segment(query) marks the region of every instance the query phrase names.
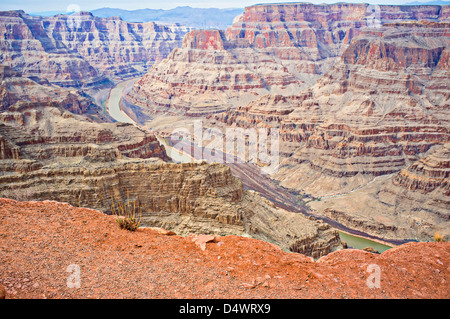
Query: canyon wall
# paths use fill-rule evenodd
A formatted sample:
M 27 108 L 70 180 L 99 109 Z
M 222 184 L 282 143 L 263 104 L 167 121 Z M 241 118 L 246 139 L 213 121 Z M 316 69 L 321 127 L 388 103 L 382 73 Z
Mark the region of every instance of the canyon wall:
M 13 111 L 15 116 L 20 116 L 19 112 L 32 110 L 34 107 L 45 106 L 49 106 L 60 107 L 75 114 L 83 114 L 95 121 L 111 122 L 112 120 L 109 115 L 105 114 L 102 108 L 94 103 L 91 98 L 81 90 L 64 88 L 51 84 L 46 80 L 37 76 L 29 77 L 24 77 L 20 72 L 14 71 L 11 67 L 0 65 L 0 117 L 4 122 L 13 116 L 7 111 Z
M 272 244 L 259 240 L 237 236 L 178 236 L 152 228 L 141 228 L 134 232 L 119 229 L 113 216 L 107 216 L 96 210 L 71 206 L 66 203 L 51 201 L 30 201 L 22 202 L 0 198 L 0 252 L 0 290 L 7 299 L 67 299 L 71 298 L 90 299 L 183 299 L 203 299 L 207 297 L 263 299 L 373 299 L 449 299 L 448 280 L 450 273 L 450 242 L 407 243 L 378 254 L 356 249 L 347 249 L 334 252 L 316 260 L 301 254 L 287 253 Z M 67 287 L 67 268 L 70 263 L 78 265 L 82 271 L 80 290 Z M 178 306 L 165 310 L 167 315 L 176 317 L 179 312 Z M 377 283 L 374 265 L 381 269 L 380 285 L 367 283 Z
M 0 196 L 24 200 L 56 200 L 111 213 L 113 201 L 126 201 L 128 192 L 132 200 L 138 200 L 143 214 L 142 222 L 144 226 L 157 226 L 173 230 L 182 235 L 193 233 L 248 236 L 272 242 L 288 251 L 300 252 L 318 258 L 342 247 L 337 231 L 320 221 L 278 208 L 257 194 L 243 189 L 242 182 L 232 175 L 230 168 L 222 165 L 201 163 L 183 164 L 169 163 L 164 149 L 153 134 L 129 124 L 117 123 L 96 123 L 62 109 L 54 107 L 36 107 L 29 110 L 1 112 L 0 133 Z
M 281 148 L 285 161 L 280 170 L 274 177 L 282 181 L 283 185 L 292 188 L 302 189 L 319 196 L 330 195 L 352 189 L 367 182 L 366 176 L 374 177 L 396 172 L 422 157 L 432 146 L 444 143 L 449 140 L 449 117 L 448 101 L 450 94 L 447 86 L 441 85 L 448 81 L 450 74 L 447 52 L 449 44 L 448 23 L 431 23 L 415 27 L 405 24 L 397 26 L 380 28 L 375 32 L 366 32 L 355 39 L 339 61 L 312 87 L 292 96 L 266 96 L 243 107 L 215 116 L 218 121 L 243 127 L 272 126 L 279 128 L 282 142 Z
M 257 5 L 246 8 L 244 13 L 235 19 L 233 25 L 224 32 L 216 30 L 196 30 L 186 35 L 181 48 L 177 48 L 164 60 L 153 67 L 135 86 L 128 97 L 133 103 L 143 106 L 154 112 L 171 112 L 197 116 L 220 112 L 230 108 L 242 106 L 266 94 L 292 95 L 314 84 L 317 79 L 335 64 L 354 38 L 365 29 L 377 30 L 380 23 L 393 23 L 409 20 L 449 21 L 449 9 L 445 6 L 378 6 L 374 8 L 366 4 L 350 4 L 316 5 L 304 3 L 291 4 Z
M 31 16 L 22 11 L 0 12 L 0 64 L 7 65 L 20 72 L 25 76 L 38 76 L 60 86 L 69 87 L 81 87 L 85 88 L 109 85 L 115 80 L 121 80 L 141 75 L 152 65 L 166 57 L 175 48 L 180 46 L 184 34 L 190 30 L 179 25 L 169 26 L 162 26 L 152 22 L 144 23 L 131 23 L 123 21 L 119 17 L 105 18 L 98 18 L 87 12 L 82 12 L 71 15 L 59 15 L 52 17 L 39 17 Z
M 396 173 L 380 177 L 365 186 L 350 193 L 335 197 L 326 197 L 319 201 L 310 202 L 310 206 L 318 212 L 350 228 L 357 229 L 373 235 L 388 238 L 407 238 L 422 241 L 428 241 L 433 240 L 435 234 L 439 233 L 447 239 L 450 235 L 450 222 L 449 153 L 449 144 L 432 148 L 428 155 Z
M 374 235 L 392 239 L 430 240 L 435 232 L 448 230 L 448 183 L 447 168 L 439 166 L 430 171 L 424 168 L 438 148 L 445 154 L 444 144 L 450 141 L 449 80 L 450 6 L 370 6 L 366 4 L 347 4 L 319 5 L 294 3 L 290 4 L 258 5 L 247 8 L 226 31 L 195 31 L 186 35 L 181 48 L 177 49 L 137 82 L 127 98 L 149 114 L 164 119 L 151 122 L 170 134 L 175 127 L 161 124 L 174 116 L 182 127 L 190 128 L 189 116 L 202 116 L 204 128 L 225 129 L 229 127 L 252 128 L 277 128 L 280 134 L 280 169 L 271 175 L 281 186 L 312 197 L 311 208 L 348 226 Z M 440 178 L 430 179 L 428 174 L 435 174 Z

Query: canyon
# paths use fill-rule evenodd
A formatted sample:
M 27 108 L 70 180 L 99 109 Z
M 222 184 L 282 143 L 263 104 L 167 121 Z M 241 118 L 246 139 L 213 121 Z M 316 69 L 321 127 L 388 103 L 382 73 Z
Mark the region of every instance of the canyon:
M 397 173 L 410 166 L 415 167 L 417 161 L 449 141 L 449 115 L 448 103 L 449 93 L 447 84 L 450 77 L 447 52 L 449 43 L 447 23 L 397 23 L 394 27 L 386 26 L 374 32 L 363 33 L 355 39 L 336 64 L 315 85 L 295 96 L 266 96 L 243 107 L 215 116 L 219 121 L 244 127 L 271 125 L 279 128 L 282 142 L 280 149 L 284 158 L 279 171 L 272 176 L 286 187 L 307 193 L 319 198 L 348 193 L 371 183 L 375 178 Z M 432 193 L 433 189 L 425 185 L 429 180 L 423 181 L 419 187 L 409 187 L 405 180 L 401 185 L 385 178 L 379 187 L 392 188 L 390 184 L 394 183 L 408 193 L 389 202 L 390 209 L 386 210 L 377 205 L 370 209 L 365 206 L 356 211 L 348 201 L 344 209 L 352 211 L 352 217 L 366 215 L 358 228 L 373 234 L 421 239 L 432 238 L 434 231 L 441 230 L 448 232 L 448 192 Z M 389 225 L 393 219 L 392 215 L 408 215 L 409 222 L 393 223 L 405 227 L 403 236 L 393 231 L 386 232 L 380 225 Z M 441 170 L 439 182 L 445 188 L 448 171 L 445 161 L 435 169 Z M 379 189 L 371 187 L 370 192 L 382 202 L 388 200 L 379 195 Z M 355 204 L 365 202 L 356 200 L 362 196 L 363 191 L 357 191 L 351 195 Z M 379 216 L 383 221 L 370 230 L 362 225 L 373 223 Z M 421 205 L 431 195 L 435 200 L 426 209 Z M 433 215 L 441 216 L 430 226 L 429 221 Z M 326 202 L 333 208 L 334 198 L 329 198 Z M 324 205 L 315 203 L 311 205 L 324 210 Z M 391 194 L 403 193 L 398 189 Z M 403 179 L 409 178 L 403 173 Z
M 124 100 L 139 106 L 149 121 L 142 123 L 168 136 L 178 127 L 192 129 L 192 122 L 201 118 L 204 127 L 225 130 L 229 128 L 274 128 L 280 132 L 280 169 L 270 176 L 281 185 L 302 196 L 312 196 L 309 206 L 316 214 L 340 220 L 343 225 L 386 239 L 430 240 L 436 231 L 449 235 L 448 167 L 443 159 L 433 169 L 434 179 L 407 173 L 414 170 L 433 153 L 445 153 L 445 144 L 449 142 L 449 11 L 448 6 L 379 6 L 377 25 L 370 24 L 367 19 L 369 6 L 361 4 L 313 5 L 309 3 L 249 6 L 226 31 L 200 30 L 187 33 L 181 48 L 176 49 L 134 85 Z M 306 34 L 316 35 L 308 43 Z M 322 56 L 313 55 L 320 51 Z
M 0 226 L 2 230 L 0 279 L 10 297 L 42 296 L 40 288 L 22 292 L 13 282 L 27 271 L 21 258 L 39 245 L 39 232 L 49 246 L 44 254 L 50 259 L 74 252 L 86 262 L 80 250 L 89 249 L 91 259 L 103 259 L 109 267 L 120 259 L 115 254 L 133 255 L 125 263 L 165 255 L 175 268 L 163 262 L 149 263 L 186 275 L 185 263 L 196 273 L 208 273 L 207 265 L 230 277 L 211 285 L 228 296 L 235 296 L 237 289 L 249 296 L 410 298 L 447 297 L 448 243 L 405 243 L 380 254 L 348 248 L 339 235 L 338 228 L 391 243 L 445 241 L 450 235 L 450 6 L 399 6 L 395 5 L 286 3 L 251 5 L 225 30 L 201 30 L 179 25 L 164 25 L 153 22 L 127 22 L 118 17 L 99 18 L 88 12 L 39 18 L 20 11 L 0 11 Z M 279 141 L 269 140 L 270 147 L 245 137 L 236 143 L 249 149 L 278 147 L 276 169 L 261 174 L 268 163 L 217 163 L 216 158 L 199 158 L 182 164 L 170 157 L 174 130 L 179 129 L 192 133 L 197 122 L 204 128 L 201 145 L 185 144 L 205 154 L 226 139 L 211 137 L 211 131 L 278 132 Z M 118 229 L 113 205 L 129 201 L 136 202 L 142 215 L 136 233 Z M 373 262 L 390 269 L 383 273 L 383 290 L 374 290 L 354 280 Z M 191 285 L 182 295 L 170 288 L 156 296 L 195 296 L 194 290 L 213 292 Z M 115 293 L 90 289 L 90 296 L 144 296 L 121 289 Z M 426 276 L 400 289 L 408 274 Z M 253 273 L 253 268 L 260 270 L 253 282 L 235 283 Z M 60 286 L 53 297 L 69 295 Z M 224 155 L 239 156 L 239 146 Z M 297 284 L 291 274 L 301 275 L 302 285 Z M 44 275 L 43 282 L 58 285 Z M 25 240 L 31 245 L 20 251 Z M 23 230 L 13 234 L 12 227 Z M 104 249 L 113 255 L 106 258 Z
M 427 20 L 437 22 L 448 21 L 450 16 L 449 9 L 445 6 L 378 6 L 377 14 L 372 13 L 373 6 L 365 4 L 350 4 L 316 5 L 305 3 L 291 3 L 293 4 L 259 5 L 247 7 L 242 15 L 235 18 L 233 25 L 225 30 L 195 30 L 185 36 L 182 46 L 176 49 L 165 59 L 156 65 L 138 82 L 128 96 L 129 100 L 148 109 L 152 112 L 173 112 L 197 116 L 210 114 L 245 105 L 267 94 L 292 95 L 313 84 L 336 63 L 355 37 L 359 35 L 363 29 L 378 29 L 376 23 Z
M 59 106 L 46 106 L 26 105 L 23 100 L 18 108 L 15 104 L 1 113 L 0 136 L 0 196 L 22 200 L 57 200 L 79 206 L 98 209 L 107 214 L 112 214 L 111 206 L 114 200 L 125 202 L 129 193 L 139 202 L 142 213 L 142 225 L 163 227 L 185 236 L 191 233 L 248 236 L 272 242 L 286 250 L 305 254 L 317 258 L 343 247 L 337 231 L 321 221 L 278 208 L 255 192 L 244 190 L 241 181 L 232 175 L 229 167 L 217 164 L 198 163 L 178 164 L 172 163 L 155 135 L 146 130 L 127 123 L 100 123 L 81 115 L 75 114 Z
M 124 123 L 116 123 L 88 93 L 104 86 L 103 81 L 89 84 L 91 72 L 83 73 L 83 83 L 75 83 L 70 75 L 56 72 L 52 74 L 70 81 L 64 83 L 44 72 L 20 64 L 16 58 L 20 57 L 36 68 L 35 59 L 57 61 L 46 54 L 55 50 L 65 62 L 70 61 L 64 55 L 66 51 L 96 68 L 92 74 L 101 74 L 109 81 L 115 78 L 105 67 L 111 67 L 125 78 L 139 74 L 122 70 L 119 62 L 110 59 L 123 59 L 124 65 L 131 68 L 144 61 L 149 65 L 162 57 L 152 53 L 154 59 L 148 59 L 148 55 L 123 55 L 119 49 L 123 41 L 129 43 L 130 37 L 125 37 L 124 30 L 143 33 L 147 38 L 134 39 L 140 44 L 163 50 L 175 44 L 178 35 L 168 36 L 154 33 L 169 31 L 168 26 L 155 30 L 156 24 L 128 24 L 118 19 L 100 19 L 86 13 L 70 16 L 57 16 L 43 19 L 31 17 L 22 12 L 3 12 L 5 38 L 14 38 L 2 47 L 5 53 L 1 72 L 2 107 L 0 132 L 1 140 L 1 196 L 19 199 L 49 200 L 54 199 L 80 206 L 95 208 L 110 214 L 112 199 L 122 200 L 129 191 L 142 203 L 143 225 L 162 225 L 185 236 L 191 232 L 222 235 L 231 234 L 260 238 L 276 244 L 288 251 L 300 252 L 317 258 L 343 247 L 336 230 L 321 221 L 285 211 L 275 206 L 254 192 L 244 191 L 241 182 L 231 175 L 229 168 L 212 165 L 174 165 L 154 135 L 147 130 Z M 92 43 L 101 40 L 108 45 L 111 56 L 91 53 Z M 36 54 L 30 59 L 25 55 L 17 55 L 17 48 L 23 49 L 26 44 L 27 54 Z M 82 72 L 69 63 L 70 72 Z M 111 33 L 108 40 L 99 30 Z M 45 32 L 50 32 L 56 40 L 49 39 Z M 38 48 L 29 52 L 30 43 Z M 162 45 L 157 45 L 149 40 L 161 41 Z M 110 32 L 116 27 L 117 33 Z M 78 23 L 76 28 L 70 23 Z
M 70 15 L 58 15 L 51 17 L 39 17 L 31 16 L 22 11 L 8 11 L 0 13 L 0 65 L 6 65 L 28 77 L 39 76 L 58 86 L 82 88 L 95 88 L 112 85 L 114 81 L 122 80 L 143 74 L 150 66 L 166 57 L 175 48 L 180 46 L 184 35 L 191 29 L 178 25 L 160 25 L 153 22 L 141 23 L 125 22 L 118 17 L 104 18 L 95 17 L 90 12 L 81 12 Z

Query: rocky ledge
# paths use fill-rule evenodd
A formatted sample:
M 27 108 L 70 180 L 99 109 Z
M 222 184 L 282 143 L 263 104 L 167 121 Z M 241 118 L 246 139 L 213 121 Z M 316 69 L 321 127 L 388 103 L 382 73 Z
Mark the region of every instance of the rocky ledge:
M 2 256 L 0 260 L 0 293 L 3 285 L 7 299 L 44 298 L 206 298 L 384 298 L 413 298 L 418 299 L 437 298 L 450 299 L 448 287 L 450 253 L 450 243 L 410 243 L 393 248 L 381 254 L 377 254 L 351 249 L 334 252 L 316 261 L 301 254 L 288 253 L 269 243 L 255 239 L 236 236 L 192 236 L 182 237 L 161 229 L 141 228 L 134 232 L 119 229 L 114 217 L 105 215 L 92 209 L 77 208 L 65 203 L 51 201 L 39 202 L 18 202 L 8 199 L 0 199 L 0 249 Z M 80 271 L 80 286 L 68 285 L 69 276 L 76 270 Z M 380 276 L 378 281 L 373 277 L 378 268 Z
M 117 123 L 97 123 L 56 107 L 37 107 L 26 111 L 11 111 L 0 113 L 0 195 L 6 197 L 25 200 L 57 200 L 110 213 L 113 199 L 124 201 L 127 193 L 141 203 L 144 225 L 161 226 L 175 231 L 179 234 L 202 233 L 222 235 L 229 234 L 250 236 L 274 243 L 286 250 L 304 253 L 317 258 L 342 247 L 337 231 L 322 222 L 277 208 L 258 194 L 243 190 L 242 182 L 232 175 L 229 166 L 201 163 L 178 164 L 170 163 L 165 151 L 152 133 L 129 124 Z

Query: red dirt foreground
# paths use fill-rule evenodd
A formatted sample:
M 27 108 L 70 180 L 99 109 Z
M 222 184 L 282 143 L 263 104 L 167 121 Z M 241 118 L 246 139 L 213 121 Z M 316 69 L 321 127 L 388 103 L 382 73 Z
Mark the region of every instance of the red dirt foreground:
M 450 243 L 410 243 L 388 250 L 380 255 L 358 250 L 349 249 L 332 253 L 316 261 L 301 254 L 288 253 L 269 243 L 253 239 L 234 236 L 196 236 L 181 237 L 160 229 L 142 228 L 134 232 L 119 229 L 114 216 L 108 216 L 94 210 L 74 207 L 68 204 L 50 201 L 40 202 L 19 202 L 7 199 L 0 199 L 0 292 L 3 285 L 8 298 L 226 298 L 450 298 L 449 279 Z

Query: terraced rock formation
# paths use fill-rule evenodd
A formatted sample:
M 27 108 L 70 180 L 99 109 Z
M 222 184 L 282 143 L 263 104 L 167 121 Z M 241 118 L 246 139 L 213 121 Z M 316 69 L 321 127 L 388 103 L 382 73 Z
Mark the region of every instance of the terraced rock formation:
M 355 39 L 340 61 L 312 87 L 294 96 L 287 97 L 267 96 L 244 107 L 216 117 L 228 124 L 234 124 L 245 127 L 269 124 L 280 128 L 283 142 L 283 152 L 286 158 L 285 166 L 275 175 L 286 187 L 301 189 L 320 196 L 345 192 L 367 182 L 366 176 L 374 177 L 396 172 L 422 157 L 432 146 L 444 143 L 449 140 L 448 123 L 450 117 L 448 106 L 449 91 L 442 86 L 436 87 L 436 83 L 449 80 L 450 70 L 445 65 L 449 43 L 447 24 L 427 24 L 420 28 L 412 28 L 407 24 L 396 28 L 387 27 L 374 33 L 369 32 Z
M 166 26 L 158 25 L 152 22 L 144 23 L 128 23 L 117 17 L 107 18 L 98 18 L 87 12 L 82 12 L 71 15 L 59 15 L 52 17 L 37 17 L 31 16 L 22 11 L 0 12 L 0 63 L 11 67 L 25 76 L 38 76 L 45 79 L 54 84 L 66 87 L 80 87 L 87 88 L 108 85 L 115 80 L 121 80 L 141 75 L 152 65 L 166 57 L 173 49 L 181 45 L 182 38 L 189 29 L 177 25 L 173 26 Z
M 411 20 L 448 21 L 450 16 L 448 7 L 442 6 L 379 6 L 375 7 L 364 4 L 348 4 L 316 5 L 305 3 L 290 3 L 288 4 L 257 5 L 246 8 L 244 13 L 236 18 L 232 26 L 224 32 L 216 30 L 196 30 L 186 35 L 181 48 L 176 49 L 164 60 L 153 67 L 135 86 L 127 98 L 132 102 L 146 108 L 153 112 L 167 112 L 197 116 L 220 112 L 227 109 L 242 106 L 266 94 L 292 95 L 311 85 L 336 63 L 355 37 L 368 28 L 377 32 L 378 24 Z
M 448 64 L 449 36 L 447 23 L 422 22 L 388 24 L 374 31 L 365 31 L 355 38 L 338 63 L 309 89 L 289 97 L 269 95 L 240 108 L 215 116 L 216 121 L 245 128 L 270 126 L 279 128 L 281 137 L 281 152 L 284 160 L 279 171 L 273 175 L 283 186 L 308 193 L 325 201 L 311 204 L 315 208 L 323 211 L 327 208 L 333 208 L 334 213 L 324 212 L 327 216 L 340 220 L 338 210 L 349 219 L 359 219 L 360 214 L 366 216 L 363 221 L 343 223 L 366 232 L 388 237 L 429 239 L 436 230 L 447 228 L 448 209 L 447 174 L 445 164 L 432 173 L 442 177 L 433 181 L 415 177 L 407 178 L 409 169 L 413 171 L 422 166 L 420 159 L 431 154 L 450 139 L 449 87 L 450 71 Z M 415 210 L 420 217 L 417 226 L 410 227 Z M 384 202 L 389 202 L 389 210 L 382 207 Z M 393 218 L 391 214 L 403 214 L 401 218 Z M 372 222 L 379 215 L 383 222 Z M 392 181 L 388 176 L 399 173 Z M 366 201 L 366 195 L 376 199 Z M 384 195 L 380 195 L 380 189 L 385 189 Z M 441 189 L 433 194 L 434 187 Z M 368 224 L 378 225 L 371 228 Z
M 75 114 L 83 114 L 96 121 L 110 122 L 113 120 L 81 90 L 63 88 L 51 84 L 46 80 L 39 77 L 24 77 L 20 72 L 14 71 L 10 66 L 0 66 L 0 116 L 1 120 L 7 122 L 10 117 L 20 115 L 17 112 L 31 111 L 34 107 L 43 106 L 49 106 L 60 107 Z M 17 113 L 12 113 L 4 112 L 10 110 Z
M 80 206 L 98 209 L 106 213 L 111 213 L 112 196 L 117 200 L 125 200 L 127 192 L 142 205 L 143 224 L 149 226 L 162 226 L 184 236 L 190 233 L 251 236 L 274 243 L 286 250 L 304 253 L 317 258 L 342 247 L 337 231 L 317 220 L 277 208 L 257 194 L 244 190 L 241 182 L 231 174 L 230 168 L 222 165 L 201 163 L 193 164 L 177 164 L 167 163 L 168 159 L 164 149 L 153 134 L 129 124 L 117 123 L 97 123 L 56 107 L 35 107 L 31 109 L 10 110 L 1 113 L 0 132 L 0 196 L 24 200 L 57 200 Z
M 364 187 L 351 193 L 336 197 L 325 198 L 320 201 L 310 203 L 311 207 L 325 216 L 329 217 L 348 227 L 360 230 L 370 234 L 386 238 L 407 238 L 422 241 L 432 240 L 435 234 L 440 234 L 446 238 L 450 238 L 450 229 L 449 154 L 449 144 L 435 147 L 427 153 L 428 155 L 395 174 L 383 176 Z

